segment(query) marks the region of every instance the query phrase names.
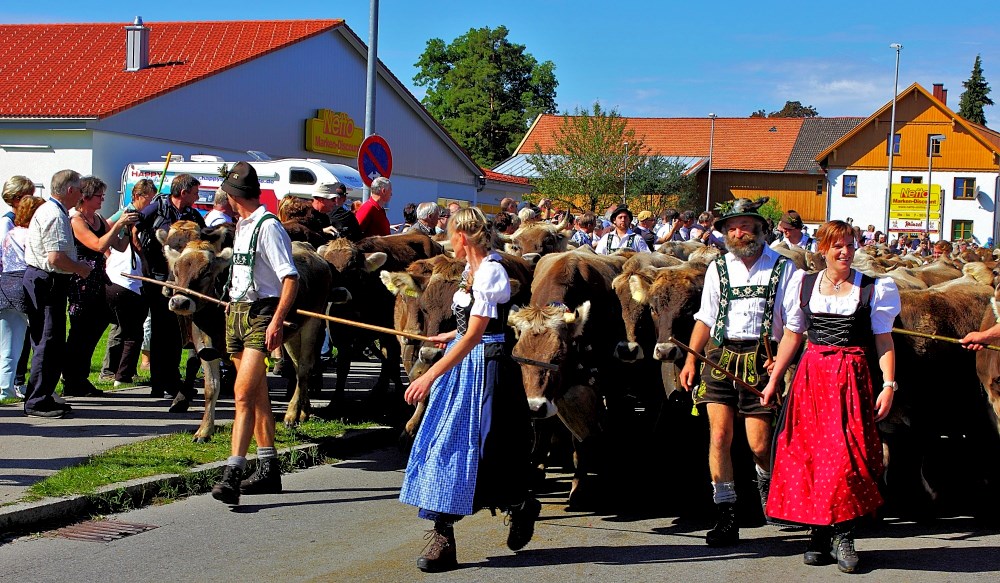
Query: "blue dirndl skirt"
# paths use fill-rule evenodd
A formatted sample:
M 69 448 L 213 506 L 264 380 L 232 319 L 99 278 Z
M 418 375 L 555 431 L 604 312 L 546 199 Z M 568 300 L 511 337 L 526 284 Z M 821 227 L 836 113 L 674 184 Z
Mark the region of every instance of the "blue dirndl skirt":
M 437 379 L 431 389 L 427 409 L 411 450 L 400 494 L 400 501 L 430 511 L 464 516 L 473 514 L 476 481 L 484 443 L 490 429 L 492 405 L 492 385 L 487 383 L 484 350 L 484 344 L 504 342 L 503 334 L 484 335 L 482 341 L 456 366 Z M 459 337 L 447 346 L 450 351 Z

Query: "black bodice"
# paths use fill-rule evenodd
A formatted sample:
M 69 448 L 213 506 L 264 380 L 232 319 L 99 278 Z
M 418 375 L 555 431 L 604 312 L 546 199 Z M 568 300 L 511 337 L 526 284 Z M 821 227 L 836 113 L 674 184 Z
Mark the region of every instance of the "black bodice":
M 800 298 L 800 305 L 808 320 L 807 338 L 812 344 L 842 347 L 857 346 L 869 346 L 872 340 L 871 309 L 871 298 L 873 293 L 875 280 L 870 276 L 862 275 L 860 286 L 860 298 L 856 311 L 849 315 L 814 313 L 810 309 L 809 304 L 819 273 L 804 275 Z

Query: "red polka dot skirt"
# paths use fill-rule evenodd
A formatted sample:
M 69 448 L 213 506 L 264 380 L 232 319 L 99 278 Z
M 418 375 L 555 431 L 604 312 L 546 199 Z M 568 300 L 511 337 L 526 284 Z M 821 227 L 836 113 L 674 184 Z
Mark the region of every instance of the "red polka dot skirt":
M 869 514 L 878 508 L 883 502 L 876 483 L 882 472 L 882 450 L 874 419 L 874 404 L 870 376 L 863 347 L 838 347 L 810 344 L 802 357 L 789 395 L 784 426 L 775 438 L 775 458 L 767 510 L 768 516 L 783 521 L 809 525 L 831 525 Z

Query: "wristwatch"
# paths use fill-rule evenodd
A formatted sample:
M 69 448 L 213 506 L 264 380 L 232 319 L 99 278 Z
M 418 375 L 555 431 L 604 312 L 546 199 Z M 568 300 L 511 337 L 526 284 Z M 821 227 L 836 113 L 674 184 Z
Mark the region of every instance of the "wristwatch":
M 898 383 L 895 381 L 887 381 L 882 384 L 883 388 L 892 388 L 893 392 L 896 392 L 898 389 Z

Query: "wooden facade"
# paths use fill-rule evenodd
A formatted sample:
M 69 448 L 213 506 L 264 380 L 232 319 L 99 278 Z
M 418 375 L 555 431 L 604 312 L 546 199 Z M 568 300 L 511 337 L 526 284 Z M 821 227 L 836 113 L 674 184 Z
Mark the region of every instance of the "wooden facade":
M 921 90 L 908 92 L 897 101 L 897 133 L 900 137 L 899 152 L 893 159 L 893 171 L 905 171 L 926 172 L 928 165 L 928 136 L 936 134 L 944 135 L 945 139 L 940 148 L 940 154 L 934 156 L 933 168 L 937 171 L 979 171 L 997 167 L 1000 161 L 991 149 L 984 146 L 982 137 L 972 131 L 953 114 L 931 102 L 933 98 Z M 891 116 L 891 112 L 883 112 L 867 124 L 860 126 L 855 134 L 832 150 L 827 159 L 827 166 L 861 170 L 866 169 L 879 170 L 886 169 L 888 165 L 887 145 Z
M 783 211 L 794 210 L 798 212 L 805 223 L 822 223 L 826 221 L 827 213 L 826 180 L 823 174 L 764 173 L 723 171 L 713 171 L 710 198 L 711 209 L 719 203 L 737 198 L 746 198 L 755 199 L 765 195 L 773 199 Z M 707 185 L 707 174 L 703 172 L 699 176 L 699 191 L 705 193 Z

